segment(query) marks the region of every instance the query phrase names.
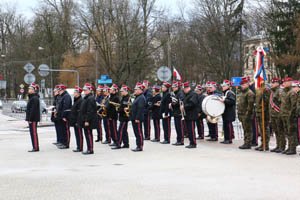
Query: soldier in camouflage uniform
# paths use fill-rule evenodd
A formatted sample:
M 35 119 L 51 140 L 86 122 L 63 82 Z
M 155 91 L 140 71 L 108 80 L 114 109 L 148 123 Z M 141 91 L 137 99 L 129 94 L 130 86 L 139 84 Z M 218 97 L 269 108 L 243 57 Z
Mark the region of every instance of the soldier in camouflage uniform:
M 288 149 L 282 152 L 285 154 L 290 155 L 296 154 L 297 139 L 296 134 L 296 130 L 297 104 L 297 100 L 298 96 L 297 91 L 291 88 L 292 84 L 292 79 L 290 78 L 285 78 L 284 81 L 284 89 L 281 96 L 281 105 L 280 116 L 283 122 L 284 132 L 286 135 L 287 140 L 288 138 Z M 294 84 L 293 84 L 293 86 L 298 86 Z
M 280 97 L 281 93 L 280 84 L 280 79 L 278 78 L 274 78 L 270 81 L 272 82 L 272 87 L 271 92 L 269 105 L 270 121 L 272 128 L 275 132 L 276 138 L 276 147 L 270 151 L 273 152 L 280 153 L 284 151 L 286 144 L 283 127 L 282 121 L 280 117 L 280 107 L 281 101 Z
M 269 108 L 268 104 L 269 104 L 270 93 L 270 89 L 267 88 L 262 85 L 262 87 L 257 89 L 256 92 L 255 102 L 256 108 L 255 107 L 256 113 L 256 115 L 258 126 L 259 131 L 261 135 L 261 144 L 259 147 L 255 148 L 255 150 L 260 151 L 268 151 L 269 149 L 269 144 L 270 136 L 268 127 L 269 117 Z M 264 127 L 263 126 L 263 121 L 262 116 L 263 118 L 262 107 L 262 100 L 264 103 Z M 264 129 L 265 137 L 265 139 L 266 145 L 264 150 L 263 139 L 263 127 Z
M 241 83 L 240 81 L 241 88 L 241 92 L 239 96 L 238 113 L 238 117 L 242 124 L 244 131 L 244 144 L 238 148 L 242 149 L 251 149 L 252 135 L 251 125 L 251 121 L 253 118 L 253 111 L 255 99 L 255 95 L 249 88 L 249 80 L 245 77 L 243 77 Z

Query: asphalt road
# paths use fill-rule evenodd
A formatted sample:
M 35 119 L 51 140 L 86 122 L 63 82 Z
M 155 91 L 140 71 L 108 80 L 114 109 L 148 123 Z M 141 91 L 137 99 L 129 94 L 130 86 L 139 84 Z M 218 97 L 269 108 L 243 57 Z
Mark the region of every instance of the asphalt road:
M 95 154 L 87 156 L 78 153 L 74 153 L 70 150 L 75 147 L 74 135 L 72 130 L 71 144 L 72 148 L 68 150 L 60 150 L 51 144 L 55 139 L 54 127 L 44 127 L 38 129 L 40 142 L 40 153 L 27 153 L 31 147 L 29 134 L 24 121 L 20 121 L 0 114 L 0 200 L 42 200 L 65 199 L 70 200 L 103 199 L 108 200 L 123 199 L 127 200 L 144 199 L 166 200 L 170 199 L 207 200 L 269 200 L 273 199 L 292 200 L 299 199 L 300 179 L 300 155 L 289 156 L 267 152 L 257 152 L 253 150 L 242 151 L 237 148 L 243 140 L 235 140 L 234 144 L 225 146 L 218 143 L 211 143 L 203 141 L 198 142 L 198 148 L 190 150 L 185 148 L 159 144 L 146 141 L 143 152 L 135 153 L 128 149 L 112 150 L 106 145 L 95 143 Z M 135 147 L 135 140 L 131 128 L 129 127 L 131 149 Z M 175 140 L 175 132 L 173 131 L 171 140 Z M 275 146 L 273 138 L 270 146 Z

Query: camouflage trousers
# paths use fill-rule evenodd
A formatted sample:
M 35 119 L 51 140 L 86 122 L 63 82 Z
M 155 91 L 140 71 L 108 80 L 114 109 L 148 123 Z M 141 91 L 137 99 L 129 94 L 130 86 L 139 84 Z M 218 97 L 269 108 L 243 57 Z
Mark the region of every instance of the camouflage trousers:
M 256 117 L 257 119 L 257 123 L 260 135 L 261 135 L 261 145 L 263 145 L 263 126 L 262 117 L 261 113 L 257 113 Z M 270 146 L 269 145 L 270 136 L 268 126 L 269 128 L 268 120 L 266 117 L 264 120 L 264 127 L 265 137 L 266 147 Z
M 298 144 L 297 137 L 296 118 L 290 119 L 290 117 L 282 117 L 284 132 L 286 135 L 287 140 L 288 138 L 288 150 L 295 151 Z
M 252 121 L 250 117 L 248 116 L 239 116 L 239 120 L 241 121 L 244 132 L 244 144 L 250 146 L 251 146 L 252 140 L 252 131 L 251 127 L 252 125 Z
M 286 144 L 285 133 L 284 129 L 283 128 L 283 123 L 280 117 L 271 117 L 271 124 L 272 128 L 275 132 L 276 138 L 276 147 L 278 147 L 280 149 L 285 149 Z

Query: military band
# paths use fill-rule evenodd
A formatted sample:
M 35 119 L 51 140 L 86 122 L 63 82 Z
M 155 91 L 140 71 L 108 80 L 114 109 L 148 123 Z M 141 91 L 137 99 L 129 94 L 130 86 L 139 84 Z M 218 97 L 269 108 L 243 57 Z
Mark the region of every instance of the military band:
M 264 83 L 254 91 L 250 90 L 251 84 L 250 77 L 244 76 L 239 83 L 241 87 L 239 91 L 233 91 L 233 83 L 225 79 L 221 85 L 222 93 L 218 92 L 218 83 L 209 81 L 203 86 L 197 84 L 193 90 L 189 82 L 182 84 L 176 80 L 171 83 L 164 82 L 160 85 L 155 85 L 151 88 L 148 81 L 144 81 L 135 85 L 133 95 L 128 85 L 122 85 L 120 89 L 113 83 L 111 87 L 98 85 L 96 91 L 91 84 L 86 83 L 82 90 L 79 86 L 75 86 L 73 100 L 67 90 L 66 86 L 62 84 L 55 86 L 53 93 L 55 97 L 53 103 L 51 119 L 54 123 L 56 134 L 56 144 L 59 149 L 68 149 L 70 145 L 70 126 L 74 127 L 76 146 L 73 152 L 82 152 L 86 155 L 94 154 L 93 129 L 97 130 L 96 142 L 110 145 L 114 149 L 129 148 L 130 143 L 128 131 L 130 121 L 136 141 L 136 147 L 132 150 L 139 153 L 145 149 L 144 141 L 160 142 L 164 144 L 170 144 L 171 140 L 175 141 L 174 146 L 184 146 L 184 135 L 188 134 L 189 143 L 186 148 L 197 148 L 196 135 L 196 126 L 198 139 L 209 136 L 208 141 L 218 141 L 218 131 L 219 121 L 223 126 L 224 140 L 220 143 L 229 145 L 233 143 L 234 135 L 234 129 L 233 122 L 240 123 L 242 127 L 244 144 L 238 147 L 243 150 L 251 149 L 253 145 L 253 137 L 258 137 L 253 134 L 252 122 L 256 115 L 257 132 L 260 136 L 259 146 L 254 149 L 260 151 L 269 151 L 269 146 L 271 133 L 269 127 L 271 127 L 276 137 L 276 146 L 270 152 L 292 155 L 296 154 L 296 148 L 299 143 L 297 125 L 300 115 L 300 97 L 299 92 L 300 84 L 288 77 L 282 79 L 272 78 L 270 88 Z M 40 120 L 40 111 L 38 91 L 39 87 L 34 83 L 29 86 L 29 101 L 27 105 L 26 118 L 28 122 L 33 149 L 29 152 L 39 152 L 39 147 L 37 131 L 37 125 Z M 210 100 L 221 102 L 222 107 L 218 108 L 206 102 Z M 174 121 L 176 137 L 172 138 L 171 120 Z M 222 110 L 222 113 L 216 116 L 210 113 L 209 109 L 216 111 Z M 151 119 L 153 124 L 153 134 L 151 139 Z M 163 141 L 161 141 L 161 123 L 163 132 Z M 86 142 L 86 151 L 83 152 L 84 146 L 84 138 Z M 105 142 L 102 132 L 104 128 L 105 134 Z M 205 130 L 209 132 L 205 136 Z M 213 107 L 206 107 L 208 105 Z

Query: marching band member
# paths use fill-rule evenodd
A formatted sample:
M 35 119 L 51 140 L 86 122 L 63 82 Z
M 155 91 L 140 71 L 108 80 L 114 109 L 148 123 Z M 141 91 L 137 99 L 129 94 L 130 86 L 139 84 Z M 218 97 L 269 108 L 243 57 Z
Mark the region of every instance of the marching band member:
M 224 80 L 222 84 L 221 84 L 223 92 L 224 98 L 223 97 L 220 101 L 224 103 L 225 105 L 225 110 L 223 114 L 222 115 L 223 123 L 224 137 L 224 141 L 223 141 L 220 143 L 226 144 L 230 144 L 232 143 L 233 133 L 233 127 L 232 122 L 235 121 L 236 109 L 236 97 L 234 93 L 230 88 L 231 86 L 231 82 L 227 80 Z
M 53 91 L 54 99 L 53 103 L 53 107 L 51 115 L 51 120 L 54 124 L 55 129 L 56 133 L 56 142 L 52 144 L 57 145 L 61 144 L 61 139 L 59 130 L 59 126 L 57 118 L 57 113 L 60 97 L 59 93 L 58 92 L 59 85 L 56 85 Z
M 106 135 L 106 140 L 102 143 L 105 144 L 111 144 L 111 133 L 109 123 L 108 117 L 106 116 L 103 117 L 103 122 L 104 128 Z M 103 92 L 104 98 L 107 100 L 103 103 L 105 104 L 104 106 L 102 109 L 106 110 L 106 109 L 105 105 L 107 105 L 107 102 L 109 99 L 110 88 L 106 86 L 105 88 L 104 86 Z
M 128 86 L 124 85 L 123 84 L 120 90 L 122 98 L 120 104 L 120 106 L 118 111 L 119 115 L 119 120 L 120 122 L 118 130 L 118 139 L 117 146 L 113 147 L 112 148 L 112 149 L 129 148 L 129 141 L 128 130 L 127 132 L 128 126 L 129 116 L 126 115 L 125 109 L 131 104 L 130 99 L 130 97 L 128 93 L 130 90 L 130 88 Z M 122 144 L 123 142 L 123 146 L 121 146 Z
M 68 92 L 66 90 L 66 86 L 65 86 L 61 84 L 59 88 L 60 102 L 59 102 L 57 114 L 58 118 L 59 125 L 61 133 L 62 141 L 62 145 L 59 145 L 58 148 L 61 149 L 67 149 L 69 148 L 70 140 L 70 126 L 69 122 L 72 104 L 72 99 Z
M 95 99 L 92 93 L 94 89 L 92 85 L 88 83 L 86 83 L 83 88 L 84 93 L 85 97 L 84 97 L 80 107 L 80 125 L 84 130 L 84 132 L 87 144 L 87 151 L 83 152 L 84 155 L 94 154 L 93 145 L 93 134 L 92 130 L 97 128 L 97 120 L 98 122 L 97 113 L 97 107 Z
M 177 141 L 173 145 L 177 146 L 184 145 L 184 138 L 183 121 L 184 115 L 183 117 L 180 108 L 180 102 L 183 102 L 184 96 L 184 94 L 182 90 L 180 90 L 179 85 L 180 84 L 176 81 L 173 81 L 172 86 L 172 93 L 171 98 L 172 102 L 169 105 L 170 110 L 172 110 L 172 114 L 174 117 L 175 127 L 177 135 Z
M 198 113 L 198 117 L 196 121 L 196 123 L 198 134 L 198 138 L 196 139 L 204 139 L 204 125 L 203 120 L 206 116 L 205 115 L 202 111 L 202 103 L 205 96 L 202 91 L 202 87 L 201 85 L 197 85 L 195 89 L 195 92 L 197 95 L 198 102 L 197 107 Z
M 134 92 L 136 97 L 131 106 L 130 113 L 130 119 L 132 122 L 132 124 L 134 132 L 136 139 L 136 145 L 137 145 L 136 149 L 133 149 L 134 153 L 135 152 L 143 151 L 143 143 L 142 123 L 144 119 L 144 108 L 146 103 L 146 99 L 143 94 L 143 91 L 144 87 L 141 83 L 137 83 L 134 89 Z
M 153 96 L 151 105 L 149 109 L 150 109 L 152 113 L 152 117 L 154 126 L 155 138 L 152 140 L 150 141 L 155 142 L 160 142 L 160 120 L 162 117 L 160 109 L 161 99 L 160 90 L 160 86 L 156 85 L 153 88 Z
M 118 140 L 117 128 L 117 124 L 118 114 L 117 109 L 115 105 L 113 105 L 113 103 L 117 103 L 117 105 L 120 101 L 119 98 L 117 94 L 118 90 L 118 87 L 114 84 L 113 84 L 110 89 L 110 96 L 109 101 L 106 106 L 107 106 L 107 114 L 109 122 L 109 128 L 112 135 L 112 138 L 114 143 L 111 145 L 109 146 L 117 146 Z
M 103 91 L 104 87 L 101 85 L 99 85 L 96 90 L 96 98 L 97 110 L 101 109 L 100 106 L 100 105 L 102 102 L 104 98 Z M 97 134 L 97 140 L 94 141 L 97 142 L 102 142 L 102 136 L 103 138 L 102 129 L 102 119 L 99 115 L 98 117 L 98 121 Z
M 209 139 L 206 140 L 208 141 L 218 141 L 218 124 L 216 123 L 210 123 L 208 120 L 207 122 L 209 130 L 209 134 L 211 138 Z M 218 87 L 217 83 L 213 82 L 210 82 L 209 86 L 208 84 L 208 95 L 216 95 L 220 96 L 221 95 L 219 91 L 217 89 L 217 85 Z
M 151 103 L 152 99 L 152 93 L 149 89 L 149 82 L 147 81 L 143 81 L 144 91 L 144 95 L 146 99 L 146 103 L 144 111 L 144 119 L 143 123 L 144 127 L 144 140 L 150 140 L 151 126 L 151 122 L 150 124 L 151 118 L 151 112 L 149 111 L 149 107 Z
M 28 90 L 29 98 L 27 105 L 26 112 L 26 121 L 27 121 L 29 125 L 29 129 L 31 138 L 32 144 L 33 149 L 28 151 L 29 152 L 38 152 L 39 150 L 39 143 L 37 129 L 37 125 L 40 120 L 40 104 L 38 92 L 39 91 L 39 87 L 37 84 L 33 83 L 29 86 Z
M 71 109 L 71 115 L 70 122 L 70 126 L 73 126 L 74 128 L 75 135 L 77 148 L 72 152 L 82 152 L 83 150 L 83 138 L 82 127 L 79 126 L 80 121 L 79 120 L 80 106 L 81 108 L 82 99 L 81 94 L 83 90 L 80 87 L 76 86 L 75 85 L 74 96 L 74 103 Z
M 189 139 L 190 143 L 186 148 L 196 148 L 197 146 L 195 132 L 195 122 L 197 119 L 198 115 L 197 106 L 198 102 L 197 95 L 192 91 L 190 86 L 188 82 L 186 82 L 183 87 L 184 89 L 185 96 L 184 98 L 183 105 L 181 105 L 181 111 L 186 114 L 185 115 L 184 117 L 186 122 L 189 135 Z
M 162 85 L 163 96 L 162 97 L 161 104 L 160 108 L 161 108 L 162 117 L 164 134 L 164 142 L 163 140 L 162 144 L 170 144 L 171 126 L 171 111 L 169 108 L 169 104 L 172 102 L 171 97 L 169 92 L 169 88 L 172 86 L 167 82 L 164 82 Z

